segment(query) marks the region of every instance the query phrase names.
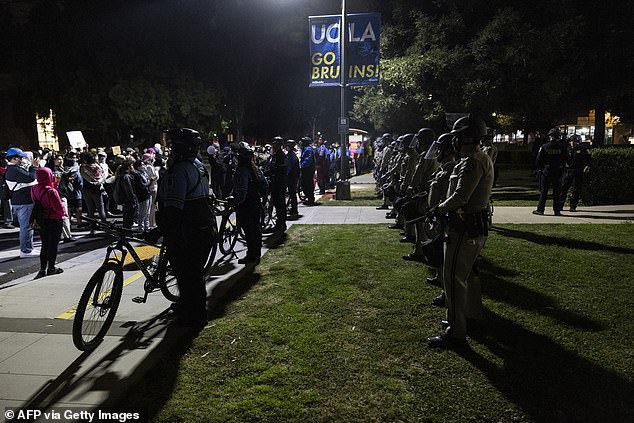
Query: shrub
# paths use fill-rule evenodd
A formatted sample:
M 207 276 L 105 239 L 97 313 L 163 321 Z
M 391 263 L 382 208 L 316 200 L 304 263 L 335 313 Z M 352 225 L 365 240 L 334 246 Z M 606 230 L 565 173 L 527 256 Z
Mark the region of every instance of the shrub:
M 591 171 L 585 176 L 581 199 L 584 204 L 591 205 L 626 204 L 634 204 L 634 148 L 615 148 L 611 147 L 594 149 L 591 152 L 592 156 Z

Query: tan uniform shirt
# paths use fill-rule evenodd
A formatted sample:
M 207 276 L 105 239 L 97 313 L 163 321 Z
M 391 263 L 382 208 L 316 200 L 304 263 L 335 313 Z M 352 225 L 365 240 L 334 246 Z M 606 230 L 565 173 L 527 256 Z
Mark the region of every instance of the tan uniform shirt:
M 462 148 L 461 153 L 463 157 L 456 165 L 450 177 L 449 187 L 447 199 L 438 206 L 438 210 L 442 212 L 453 211 L 462 208 L 465 213 L 477 212 L 487 208 L 488 202 L 490 198 L 493 184 L 493 165 L 489 156 L 482 152 L 478 145 L 467 145 Z
M 390 146 L 388 146 L 384 149 L 383 154 L 381 160 L 380 169 L 381 175 L 384 175 L 388 171 L 390 162 L 392 157 L 394 153 L 394 148 Z

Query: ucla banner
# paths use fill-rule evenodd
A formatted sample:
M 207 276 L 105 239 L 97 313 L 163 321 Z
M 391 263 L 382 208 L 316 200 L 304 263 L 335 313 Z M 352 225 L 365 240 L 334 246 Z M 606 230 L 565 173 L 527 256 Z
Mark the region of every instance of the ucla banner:
M 377 85 L 379 80 L 380 44 L 380 14 L 374 13 L 348 14 L 347 47 L 346 57 L 347 67 L 346 81 L 348 85 Z M 309 87 L 340 86 L 340 53 L 339 46 L 340 36 L 341 16 L 336 15 L 316 16 L 309 17 L 311 69 Z

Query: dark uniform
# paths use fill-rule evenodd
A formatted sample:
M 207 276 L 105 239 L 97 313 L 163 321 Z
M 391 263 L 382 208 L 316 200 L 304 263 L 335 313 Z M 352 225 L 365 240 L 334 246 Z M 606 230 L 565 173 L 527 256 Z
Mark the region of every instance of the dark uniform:
M 206 168 L 199 160 L 192 157 L 176 157 L 175 162 L 170 165 L 159 187 L 159 201 L 160 217 L 158 222 L 166 243 L 170 262 L 177 279 L 180 295 L 177 311 L 182 322 L 187 325 L 198 326 L 205 324 L 207 320 L 206 303 L 207 294 L 204 278 L 204 266 L 212 245 L 213 230 L 212 226 L 214 217 L 209 207 L 209 178 Z
M 266 175 L 269 179 L 269 186 L 271 195 L 271 199 L 276 212 L 277 218 L 275 227 L 270 230 L 272 232 L 286 231 L 286 203 L 285 199 L 288 179 L 287 175 L 288 169 L 288 160 L 286 155 L 282 148 L 283 142 L 281 138 L 275 140 L 275 152 L 271 155 Z
M 589 168 L 591 161 L 591 155 L 585 146 L 578 141 L 580 140 L 574 137 L 572 146 L 568 149 L 566 162 L 562 180 L 560 198 L 560 207 L 563 208 L 567 195 L 568 191 L 572 186 L 572 194 L 570 202 L 570 212 L 576 211 L 582 187 L 584 173 Z
M 246 256 L 238 261 L 239 264 L 259 263 L 261 254 L 262 240 L 262 234 L 260 222 L 262 211 L 262 206 L 261 199 L 258 188 L 258 182 L 265 179 L 264 174 L 255 166 L 254 159 L 254 153 L 250 146 L 246 143 L 242 143 L 238 151 L 238 165 L 234 176 L 233 187 L 233 192 L 234 202 L 236 209 L 236 215 L 239 223 L 244 232 L 247 248 L 247 252 Z
M 543 215 L 545 209 L 545 205 L 549 188 L 552 186 L 553 194 L 553 209 L 555 215 L 560 215 L 561 206 L 560 205 L 560 188 L 563 169 L 566 159 L 567 151 L 567 147 L 564 142 L 559 139 L 559 132 L 553 130 L 549 131 L 550 141 L 543 145 L 538 152 L 536 162 L 536 166 L 539 172 L 540 190 L 540 198 L 536 209 L 533 214 Z
M 307 137 L 302 139 L 302 152 L 300 162 L 301 176 L 300 174 L 301 182 L 301 188 L 306 199 L 304 204 L 311 206 L 315 204 L 314 187 L 315 163 L 315 156 L 313 148 L 310 145 L 311 140 Z
M 300 174 L 299 160 L 294 150 L 295 141 L 289 140 L 287 142 L 288 149 L 287 156 L 288 167 L 287 168 L 287 183 L 289 198 L 289 215 L 294 216 L 298 216 L 298 211 L 297 190 Z

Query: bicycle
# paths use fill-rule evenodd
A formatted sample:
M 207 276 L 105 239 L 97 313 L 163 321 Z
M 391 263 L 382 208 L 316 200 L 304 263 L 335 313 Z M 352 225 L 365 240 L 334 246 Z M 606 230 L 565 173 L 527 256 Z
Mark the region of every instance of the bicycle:
M 224 255 L 234 254 L 234 249 L 235 245 L 240 238 L 243 238 L 242 233 L 242 229 L 238 221 L 235 209 L 232 201 L 234 197 L 230 196 L 225 200 L 219 200 L 214 196 L 210 196 L 210 206 L 216 216 L 222 216 L 218 230 L 219 249 Z
M 123 268 L 128 251 L 146 279 L 144 285 L 145 296 L 132 298 L 135 303 L 145 303 L 149 293 L 160 290 L 168 301 L 175 302 L 179 300 L 178 286 L 170 266 L 165 244 L 160 247 L 160 253 L 152 258 L 151 266 L 146 266 L 130 242 L 130 240 L 150 244 L 146 241 L 136 237 L 140 232 L 120 227 L 112 223 L 101 222 L 90 218 L 84 218 L 95 226 L 117 237 L 117 241 L 109 246 L 103 263 L 92 276 L 85 287 L 78 304 L 73 324 L 73 342 L 76 348 L 82 351 L 92 351 L 101 343 L 112 323 L 120 303 L 123 289 Z

